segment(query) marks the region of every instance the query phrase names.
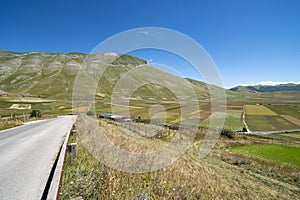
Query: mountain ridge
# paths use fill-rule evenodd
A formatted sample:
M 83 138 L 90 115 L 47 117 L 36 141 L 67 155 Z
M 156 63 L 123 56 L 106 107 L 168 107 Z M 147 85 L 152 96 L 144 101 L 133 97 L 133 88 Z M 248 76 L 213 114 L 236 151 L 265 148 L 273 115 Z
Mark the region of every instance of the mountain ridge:
M 237 86 L 230 89 L 228 90 L 235 92 L 246 92 L 250 93 L 265 92 L 273 92 L 290 91 L 300 91 L 300 84 L 290 83 L 286 83 L 288 84 L 269 85 L 264 85 L 246 86 Z

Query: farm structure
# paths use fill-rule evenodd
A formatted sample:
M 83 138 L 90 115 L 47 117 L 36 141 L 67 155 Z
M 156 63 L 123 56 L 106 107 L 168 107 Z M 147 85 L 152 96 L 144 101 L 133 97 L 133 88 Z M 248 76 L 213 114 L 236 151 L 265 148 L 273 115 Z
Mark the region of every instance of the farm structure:
M 98 114 L 97 117 L 100 118 L 104 118 L 119 122 L 130 122 L 134 120 L 129 116 L 118 115 L 110 113 L 101 113 L 103 114 Z

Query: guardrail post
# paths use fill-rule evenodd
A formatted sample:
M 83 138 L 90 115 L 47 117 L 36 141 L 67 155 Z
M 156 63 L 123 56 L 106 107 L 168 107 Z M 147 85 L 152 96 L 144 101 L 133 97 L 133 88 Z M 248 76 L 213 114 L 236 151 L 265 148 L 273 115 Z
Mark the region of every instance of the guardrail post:
M 74 135 L 74 138 L 77 134 L 78 130 L 72 130 L 71 132 L 73 137 Z
M 71 146 L 71 157 L 72 161 L 75 161 L 76 159 L 76 148 L 77 144 L 75 143 L 71 143 L 70 148 Z

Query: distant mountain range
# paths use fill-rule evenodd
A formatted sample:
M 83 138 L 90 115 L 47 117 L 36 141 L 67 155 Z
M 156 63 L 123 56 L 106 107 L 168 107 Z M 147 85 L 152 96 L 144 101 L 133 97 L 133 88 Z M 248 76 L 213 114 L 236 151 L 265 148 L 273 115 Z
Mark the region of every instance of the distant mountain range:
M 300 91 L 300 84 L 288 83 L 290 84 L 286 84 L 272 85 L 265 85 L 247 86 L 238 86 L 230 89 L 230 91 L 237 92 L 247 92 L 251 93 L 264 92 L 273 92 L 290 91 Z

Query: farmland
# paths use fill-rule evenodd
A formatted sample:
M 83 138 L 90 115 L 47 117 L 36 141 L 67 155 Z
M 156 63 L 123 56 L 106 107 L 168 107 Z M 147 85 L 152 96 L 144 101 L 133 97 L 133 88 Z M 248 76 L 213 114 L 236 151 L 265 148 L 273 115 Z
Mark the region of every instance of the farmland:
M 300 120 L 292 116 L 288 115 L 281 115 L 281 117 L 285 119 L 294 124 L 298 125 L 300 128 Z
M 261 115 L 255 116 L 254 115 L 250 116 L 246 115 L 246 121 L 251 131 L 269 131 L 284 130 L 288 130 L 297 129 L 300 128 L 296 125 L 279 116 L 265 116 Z
M 294 124 L 298 125 L 300 128 L 300 107 L 299 109 L 298 105 L 268 105 L 268 109 L 269 108 L 274 111 L 278 114 L 280 115 L 287 120 Z
M 289 118 L 284 115 L 281 116 L 277 114 L 277 111 L 281 111 L 278 113 L 288 113 L 290 109 L 278 109 L 279 106 L 272 106 L 272 110 L 265 106 L 259 105 L 246 105 L 245 108 L 246 113 L 246 117 L 245 119 L 248 126 L 251 131 L 270 131 L 283 130 L 287 130 L 298 129 L 299 127 L 298 125 L 293 122 L 292 121 L 291 117 L 289 117 Z
M 131 100 L 129 106 L 120 105 L 111 105 L 104 102 L 96 104 L 96 112 L 101 113 L 112 112 L 112 106 L 114 111 L 122 115 L 127 115 L 127 113 L 134 118 L 140 117 L 143 119 L 150 119 L 173 124 L 179 124 L 181 120 L 181 105 L 176 101 L 170 101 L 172 100 L 165 101 L 143 100 Z M 269 106 L 257 105 L 250 105 L 246 104 L 245 106 L 246 113 L 246 117 L 245 119 L 251 131 L 272 131 L 298 129 L 300 127 L 296 124 L 283 115 L 278 114 L 276 109 L 280 106 L 272 106 L 272 111 Z M 188 117 L 192 118 L 194 115 L 200 117 L 200 126 L 209 127 L 210 121 L 213 116 L 216 119 L 226 118 L 224 125 L 224 129 L 229 129 L 235 131 L 244 129 L 241 121 L 242 113 L 242 105 L 231 103 L 226 113 L 216 113 L 210 114 L 210 107 L 208 103 L 200 102 L 199 105 L 199 110 L 190 108 L 191 112 Z M 282 114 L 290 112 L 288 111 L 295 112 L 293 116 L 297 116 L 298 112 L 296 107 L 289 106 L 285 112 L 281 111 Z
M 245 108 L 246 114 L 249 115 L 259 115 L 272 116 L 276 116 L 277 114 L 271 110 L 264 106 L 258 105 L 246 105 Z
M 95 107 L 97 113 L 111 113 L 112 111 L 121 115 L 129 115 L 136 120 L 139 116 L 143 119 L 149 120 L 150 119 L 163 122 L 175 124 L 179 124 L 181 121 L 181 117 L 187 117 L 192 118 L 194 117 L 199 119 L 200 115 L 202 120 L 210 115 L 209 107 L 207 103 L 199 102 L 198 107 L 194 107 L 187 102 L 181 104 L 175 100 L 138 100 L 134 99 L 129 102 L 129 105 L 122 105 L 112 104 L 105 102 L 98 102 Z M 182 109 L 185 109 L 189 111 L 184 114 L 182 114 Z
M 226 129 L 234 130 L 234 131 L 243 129 L 243 126 L 241 121 L 241 117 L 242 111 L 240 110 L 229 110 L 225 113 L 217 112 L 213 114 L 204 120 L 202 121 L 200 125 L 205 127 L 209 127 L 209 123 L 210 125 L 211 118 L 216 118 L 214 119 L 218 120 L 221 118 L 225 118 L 224 127 Z
M 296 147 L 286 146 L 288 145 L 274 144 L 256 144 L 258 145 L 240 146 L 231 148 L 233 152 L 237 152 L 248 156 L 255 157 L 265 160 L 275 162 L 281 165 L 289 165 L 293 167 L 296 167 L 300 169 L 300 149 Z
M 297 105 L 267 105 L 266 107 L 270 109 L 280 115 L 289 115 L 294 117 L 298 119 L 300 119 L 300 107 Z

